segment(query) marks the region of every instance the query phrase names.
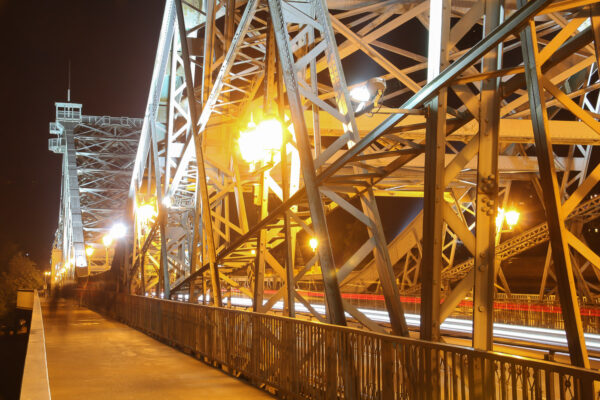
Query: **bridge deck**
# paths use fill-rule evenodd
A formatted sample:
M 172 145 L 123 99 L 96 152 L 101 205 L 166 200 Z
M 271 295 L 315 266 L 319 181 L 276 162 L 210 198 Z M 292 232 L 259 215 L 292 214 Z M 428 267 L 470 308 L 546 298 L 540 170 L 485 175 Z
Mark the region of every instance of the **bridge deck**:
M 43 308 L 49 380 L 53 399 L 153 399 L 159 398 L 180 399 L 200 398 L 209 399 L 263 399 L 272 398 L 268 394 L 205 364 L 120 323 L 107 319 L 96 313 L 72 303 L 61 302 L 55 311 L 51 311 L 47 302 Z

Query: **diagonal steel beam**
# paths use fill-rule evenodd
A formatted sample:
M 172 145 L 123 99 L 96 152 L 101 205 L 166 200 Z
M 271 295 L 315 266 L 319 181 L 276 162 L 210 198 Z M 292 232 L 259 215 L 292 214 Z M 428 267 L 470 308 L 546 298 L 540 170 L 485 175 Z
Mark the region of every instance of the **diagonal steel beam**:
M 536 151 L 540 168 L 540 179 L 544 194 L 543 199 L 550 235 L 550 241 L 560 300 L 563 312 L 564 321 L 571 361 L 574 365 L 586 368 L 590 368 L 582 327 L 566 233 L 563 214 L 554 164 L 554 158 L 551 141 L 548 132 L 548 118 L 545 106 L 545 95 L 542 84 L 542 75 L 541 66 L 538 61 L 537 41 L 535 35 L 535 26 L 532 20 L 529 25 L 521 33 L 521 38 L 526 80 L 532 119 Z M 519 0 L 520 4 L 524 4 L 524 0 Z
M 202 145 L 198 130 L 196 110 L 196 103 L 192 75 L 190 66 L 190 62 L 183 10 L 181 0 L 175 0 L 182 53 L 184 61 L 184 69 L 191 122 L 191 127 L 197 164 L 197 185 L 201 192 L 201 205 L 203 207 L 202 218 L 205 220 L 203 226 L 206 231 L 205 236 L 208 246 L 213 301 L 215 306 L 221 307 L 221 300 L 220 281 L 216 263 L 216 255 L 212 222 L 209 196 L 206 184 L 206 175 L 204 157 Z M 201 206 L 197 203 L 196 207 Z
M 533 0 L 514 13 L 482 40 L 445 69 L 434 79 L 426 85 L 403 104 L 399 109 L 414 109 L 420 107 L 443 87 L 450 85 L 457 77 L 485 54 L 495 47 L 510 35 L 518 31 L 532 18 L 553 0 Z M 408 113 L 398 113 L 390 116 L 332 163 L 316 176 L 316 183 L 321 184 L 345 166 L 353 159 L 362 153 L 377 140 L 393 130 L 396 125 L 406 117 Z M 306 189 L 302 188 L 288 199 L 271 211 L 268 217 L 259 222 L 247 233 L 236 240 L 226 249 L 219 254 L 219 259 L 225 256 L 254 236 L 261 229 L 271 223 L 281 214 L 306 197 Z M 198 274 L 194 273 L 176 286 L 174 290 L 186 284 Z M 579 41 L 591 40 L 585 37 Z

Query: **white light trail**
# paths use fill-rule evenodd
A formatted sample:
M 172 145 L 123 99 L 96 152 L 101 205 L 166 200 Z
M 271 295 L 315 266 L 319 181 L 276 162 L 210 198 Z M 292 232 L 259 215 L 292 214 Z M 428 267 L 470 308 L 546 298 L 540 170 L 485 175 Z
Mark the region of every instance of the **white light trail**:
M 494 336 L 498 338 L 509 339 L 533 343 L 567 347 L 566 332 L 553 329 L 494 323 Z M 440 325 L 443 331 L 468 334 L 472 334 L 472 320 L 452 318 L 448 318 Z M 387 323 L 391 322 L 387 311 L 362 308 L 357 309 L 373 321 Z M 584 335 L 588 350 L 600 352 L 600 334 L 595 334 L 585 333 Z M 232 306 L 247 307 L 252 307 L 252 300 L 248 298 L 236 297 L 232 297 L 231 302 Z M 419 327 L 420 323 L 420 316 L 416 314 L 404 314 L 408 325 L 414 327 Z M 309 313 L 309 311 L 302 303 L 295 303 L 296 312 Z M 310 304 L 319 313 L 325 315 L 325 306 L 321 304 Z M 283 310 L 283 302 L 280 301 L 273 306 L 273 310 Z M 346 313 L 346 318 L 352 318 L 350 314 Z

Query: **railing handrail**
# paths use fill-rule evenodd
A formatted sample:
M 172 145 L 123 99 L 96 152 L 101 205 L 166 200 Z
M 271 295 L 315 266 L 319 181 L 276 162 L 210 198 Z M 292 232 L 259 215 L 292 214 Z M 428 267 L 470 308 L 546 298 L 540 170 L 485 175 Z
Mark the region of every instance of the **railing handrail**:
M 425 391 L 433 398 L 458 399 L 502 398 L 507 399 L 550 399 L 560 392 L 560 398 L 590 400 L 600 398 L 595 387 L 600 387 L 600 372 L 550 361 L 486 351 L 444 343 L 432 342 L 287 317 L 135 295 L 86 291 L 84 298 L 94 306 L 114 314 L 117 318 L 133 327 L 238 375 L 243 375 L 256 385 L 263 385 L 290 399 L 330 399 L 399 400 L 423 398 Z
M 291 321 L 294 323 L 308 325 L 317 325 L 324 328 L 334 330 L 354 333 L 366 336 L 379 338 L 383 340 L 406 344 L 418 345 L 432 349 L 444 351 L 450 351 L 463 354 L 476 354 L 481 357 L 506 362 L 515 361 L 516 356 L 504 353 L 492 351 L 484 351 L 462 346 L 445 343 L 435 342 L 419 339 L 363 330 L 352 327 L 335 325 L 316 321 L 303 320 L 280 315 L 266 314 L 249 311 L 223 308 L 200 304 L 135 295 L 119 294 L 119 295 L 166 303 L 171 303 L 187 307 L 196 307 L 214 310 L 218 312 L 240 314 L 249 314 L 276 320 Z M 518 356 L 519 363 L 526 364 L 528 367 L 549 369 L 553 372 L 560 373 L 566 373 L 600 381 L 600 371 L 592 370 L 551 361 L 543 360 L 522 356 Z

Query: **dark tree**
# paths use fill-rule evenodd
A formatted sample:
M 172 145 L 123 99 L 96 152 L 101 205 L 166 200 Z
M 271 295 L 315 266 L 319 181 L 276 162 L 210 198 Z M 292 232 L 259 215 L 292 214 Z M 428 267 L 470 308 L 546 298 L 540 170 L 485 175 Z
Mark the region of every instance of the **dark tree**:
M 5 317 L 15 309 L 17 294 L 18 289 L 39 289 L 43 284 L 43 273 L 38 268 L 35 262 L 21 252 L 17 252 L 12 254 L 8 259 L 4 258 L 2 265 L 0 267 L 0 317 Z

